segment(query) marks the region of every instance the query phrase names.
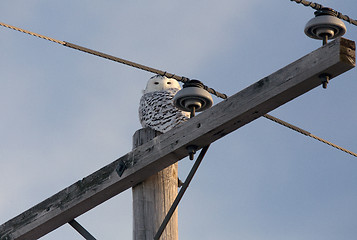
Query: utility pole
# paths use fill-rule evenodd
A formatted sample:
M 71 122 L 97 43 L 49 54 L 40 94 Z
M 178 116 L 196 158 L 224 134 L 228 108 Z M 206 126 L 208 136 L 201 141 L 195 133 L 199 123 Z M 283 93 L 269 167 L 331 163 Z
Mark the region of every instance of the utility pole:
M 0 226 L 0 240 L 10 240 L 14 239 L 21 240 L 36 239 L 71 221 L 77 217 L 129 188 L 136 186 L 158 172 L 174 164 L 184 157 L 188 156 L 187 147 L 191 145 L 197 146 L 198 150 L 206 146 L 275 109 L 282 105 L 322 84 L 322 78 L 328 74 L 331 79 L 355 67 L 356 60 L 355 53 L 356 48 L 355 42 L 342 38 L 337 39 L 312 52 L 246 88 L 175 128 L 141 145 L 104 167 L 64 189 L 56 194 L 1 225 Z
M 175 199 L 178 187 L 178 164 L 175 163 L 170 166 L 154 174 L 150 177 L 142 182 L 132 187 L 133 205 L 133 240 L 149 240 L 153 239 L 162 222 Z M 160 134 L 156 131 L 149 128 L 145 128 L 137 130 L 133 137 L 133 149 L 151 140 L 155 137 Z M 178 215 L 176 210 L 165 229 L 161 237 L 162 240 L 178 240 Z

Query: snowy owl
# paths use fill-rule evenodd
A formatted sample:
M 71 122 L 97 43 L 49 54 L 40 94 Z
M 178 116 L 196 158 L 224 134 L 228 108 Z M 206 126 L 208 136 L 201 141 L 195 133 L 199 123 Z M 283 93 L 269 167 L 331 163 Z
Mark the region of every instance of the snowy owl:
M 148 127 L 160 132 L 164 133 L 170 130 L 179 124 L 189 119 L 189 113 L 180 110 L 175 107 L 173 102 L 173 98 L 175 95 L 181 88 L 178 82 L 174 79 L 159 75 L 157 75 L 150 78 L 140 100 L 139 113 L 139 117 L 142 127 Z

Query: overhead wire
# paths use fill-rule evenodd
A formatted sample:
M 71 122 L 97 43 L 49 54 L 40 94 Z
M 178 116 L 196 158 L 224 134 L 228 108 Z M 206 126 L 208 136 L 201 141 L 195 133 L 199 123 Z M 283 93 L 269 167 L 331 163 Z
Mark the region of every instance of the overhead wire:
M 64 41 L 58 40 L 39 34 L 26 30 L 0 22 L 0 25 L 14 30 L 34 36 L 53 42 L 60 44 L 64 46 L 84 52 L 97 56 L 110 60 L 124 64 L 129 66 L 160 75 L 175 79 L 176 80 L 185 83 L 191 79 L 183 76 L 178 76 L 174 74 L 163 71 L 150 67 L 130 61 L 120 58 L 107 54 L 87 48 L 74 44 Z M 225 99 L 227 98 L 227 95 L 221 93 L 209 87 L 204 85 L 204 89 L 220 98 Z
M 299 4 L 303 4 L 305 6 L 310 7 L 316 10 L 319 10 L 325 7 L 320 4 L 304 0 L 291 0 L 289 1 L 293 1 Z M 333 9 L 331 9 L 335 14 L 335 16 L 349 23 L 357 26 L 357 20 L 355 20 L 346 15 L 343 14 Z
M 281 125 L 291 129 L 306 136 L 310 137 L 324 143 L 329 145 L 333 147 L 351 155 L 355 157 L 357 157 L 357 154 L 344 148 L 337 145 L 314 135 L 311 133 L 298 127 L 286 122 L 282 120 L 272 116 L 268 114 L 265 114 L 264 117 L 277 123 Z
M 94 55 L 117 62 L 136 68 L 150 72 L 160 75 L 175 79 L 184 83 L 190 80 L 190 79 L 186 77 L 180 76 L 153 68 L 117 57 L 87 48 L 64 41 L 57 40 L 49 37 L 26 30 L 13 26 L 0 22 L 0 26 L 6 27 L 14 30 L 34 36 L 56 43 L 60 44 L 64 46 Z M 357 154 L 334 144 L 316 136 L 308 132 L 286 122 L 267 114 L 264 117 L 280 124 L 291 129 L 313 138 L 347 153 L 357 157 Z M 228 96 L 204 85 L 204 89 L 210 93 L 218 97 L 227 100 Z M 318 9 L 322 8 L 322 5 L 310 2 L 303 0 L 291 0 L 304 5 L 313 7 L 314 9 Z
M 60 44 L 64 45 L 66 43 L 63 41 L 57 40 L 43 35 L 39 34 L 26 30 L 10 25 L 0 22 L 0 24 L 1 26 L 9 28 L 20 32 L 28 34 L 34 36 L 50 41 Z

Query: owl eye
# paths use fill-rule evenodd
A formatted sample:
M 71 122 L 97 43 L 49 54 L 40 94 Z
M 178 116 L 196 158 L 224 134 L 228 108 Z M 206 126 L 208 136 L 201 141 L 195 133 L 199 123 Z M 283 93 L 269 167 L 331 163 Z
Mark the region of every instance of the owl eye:
M 171 82 L 167 82 L 167 84 L 171 84 Z
M 160 83 L 158 82 L 154 82 L 155 85 L 158 85 Z

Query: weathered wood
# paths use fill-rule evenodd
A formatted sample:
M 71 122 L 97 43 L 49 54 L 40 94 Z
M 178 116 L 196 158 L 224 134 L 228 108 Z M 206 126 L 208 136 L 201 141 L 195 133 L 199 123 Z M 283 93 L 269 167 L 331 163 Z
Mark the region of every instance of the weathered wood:
M 136 148 L 112 163 L 79 181 L 0 226 L 0 240 L 19 239 L 36 239 L 73 219 L 110 198 L 148 178 L 153 174 L 173 164 L 187 155 L 186 147 L 190 145 L 205 146 L 291 100 L 321 84 L 320 75 L 324 73 L 330 74 L 332 79 L 355 66 L 355 42 L 344 39 L 337 39 L 331 42 L 267 77 L 257 82 L 177 127 Z M 116 168 L 123 161 L 128 163 L 129 168 L 119 177 Z
M 142 182 L 132 187 L 133 205 L 133 240 L 152 240 L 160 226 L 177 195 L 178 183 L 178 179 L 177 172 L 178 164 L 174 162 L 174 164 L 154 174 Z M 133 137 L 133 147 L 134 149 L 142 144 L 151 140 L 159 134 L 155 131 L 148 128 L 137 130 Z M 161 237 L 162 240 L 178 240 L 178 215 L 176 210 Z

